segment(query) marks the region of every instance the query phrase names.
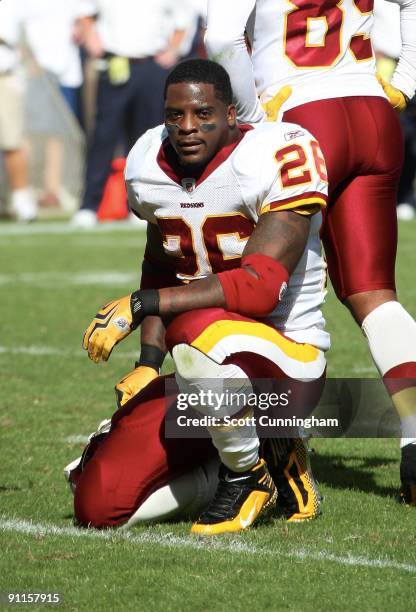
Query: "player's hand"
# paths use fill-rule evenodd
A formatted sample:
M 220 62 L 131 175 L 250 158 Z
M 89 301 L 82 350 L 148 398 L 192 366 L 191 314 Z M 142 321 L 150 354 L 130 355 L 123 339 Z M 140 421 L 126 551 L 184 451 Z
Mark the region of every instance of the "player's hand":
M 392 107 L 399 112 L 405 110 L 408 101 L 405 95 L 398 89 L 393 86 L 387 81 L 379 74 L 377 72 L 377 78 L 389 100 Z
M 84 334 L 83 341 L 83 348 L 88 351 L 88 355 L 90 359 L 97 363 L 101 360 L 107 361 L 115 345 L 131 333 L 133 320 L 130 303 L 130 295 L 109 303 L 100 309 Z
M 97 363 L 101 360 L 107 361 L 115 345 L 129 335 L 133 330 L 137 328 L 145 317 L 149 315 L 158 314 L 159 310 L 159 293 L 155 290 L 139 290 L 129 295 L 109 303 L 98 312 L 84 334 L 83 341 L 83 348 L 88 351 L 89 358 Z
M 285 103 L 292 93 L 292 88 L 288 85 L 282 87 L 275 95 L 274 97 L 267 102 L 262 104 L 262 106 L 266 114 L 266 121 L 276 121 L 281 107 Z
M 117 404 L 120 409 L 123 405 L 128 401 L 148 385 L 148 384 L 159 376 L 158 370 L 145 365 L 140 365 L 125 376 L 118 383 L 115 387 L 115 391 L 117 400 Z

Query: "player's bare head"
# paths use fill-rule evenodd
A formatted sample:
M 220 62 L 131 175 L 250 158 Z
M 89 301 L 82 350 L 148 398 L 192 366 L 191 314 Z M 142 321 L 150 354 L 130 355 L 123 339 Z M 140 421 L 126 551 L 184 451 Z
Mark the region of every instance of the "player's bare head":
M 224 146 L 231 143 L 237 137 L 235 108 L 232 102 L 232 91 L 229 77 L 227 73 L 219 64 L 206 60 L 190 60 L 181 63 L 171 72 L 167 79 L 165 87 L 165 124 L 168 131 L 170 140 L 177 154 L 181 164 L 187 166 L 204 166 Z

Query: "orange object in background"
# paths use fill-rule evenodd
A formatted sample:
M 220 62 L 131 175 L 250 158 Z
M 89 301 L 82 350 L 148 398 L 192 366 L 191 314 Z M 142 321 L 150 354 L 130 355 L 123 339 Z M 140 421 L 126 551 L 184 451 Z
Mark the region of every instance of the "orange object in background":
M 111 172 L 106 183 L 103 196 L 98 209 L 97 215 L 98 221 L 104 221 L 121 220 L 128 217 L 127 195 L 124 180 L 124 171 L 126 160 L 125 158 L 117 158 L 112 161 Z

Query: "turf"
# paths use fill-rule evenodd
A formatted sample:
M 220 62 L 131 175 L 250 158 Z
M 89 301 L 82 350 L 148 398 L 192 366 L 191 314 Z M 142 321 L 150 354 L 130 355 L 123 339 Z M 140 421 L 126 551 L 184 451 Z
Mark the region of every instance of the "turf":
M 398 480 L 398 445 L 395 439 L 315 439 L 315 470 L 324 498 L 323 514 L 315 521 L 302 525 L 289 525 L 276 521 L 236 537 L 222 537 L 203 543 L 189 535 L 189 523 L 174 523 L 102 535 L 73 529 L 71 497 L 62 478 L 62 467 L 83 450 L 78 438 L 94 430 L 98 422 L 114 410 L 113 387 L 116 381 L 132 367 L 139 339 L 131 336 L 118 347 L 108 364 L 92 365 L 81 348 L 81 334 L 98 307 L 112 298 L 130 292 L 136 281 L 143 249 L 143 235 L 138 229 L 111 229 L 89 233 L 64 232 L 65 225 L 55 227 L 57 233 L 43 233 L 40 225 L 36 233 L 21 232 L 12 225 L 0 226 L 2 310 L 0 346 L 0 449 L 0 591 L 61 592 L 66 610 L 171 610 L 196 611 L 237 610 L 412 610 L 416 580 L 415 511 L 398 505 L 395 499 Z M 361 333 L 330 290 L 325 310 L 333 347 L 328 355 L 330 377 L 371 377 L 376 375 Z M 412 314 L 416 315 L 416 297 L 414 281 L 416 222 L 401 224 L 398 266 L 398 286 L 401 299 Z M 42 609 L 27 604 L 26 609 Z

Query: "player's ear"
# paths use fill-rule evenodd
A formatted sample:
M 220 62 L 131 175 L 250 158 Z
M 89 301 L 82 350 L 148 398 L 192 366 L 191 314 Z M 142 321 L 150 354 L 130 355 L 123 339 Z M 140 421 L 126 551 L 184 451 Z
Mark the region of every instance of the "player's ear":
M 227 111 L 227 121 L 230 128 L 234 128 L 236 125 L 237 119 L 237 115 L 236 108 L 234 104 L 232 104 L 228 106 Z

